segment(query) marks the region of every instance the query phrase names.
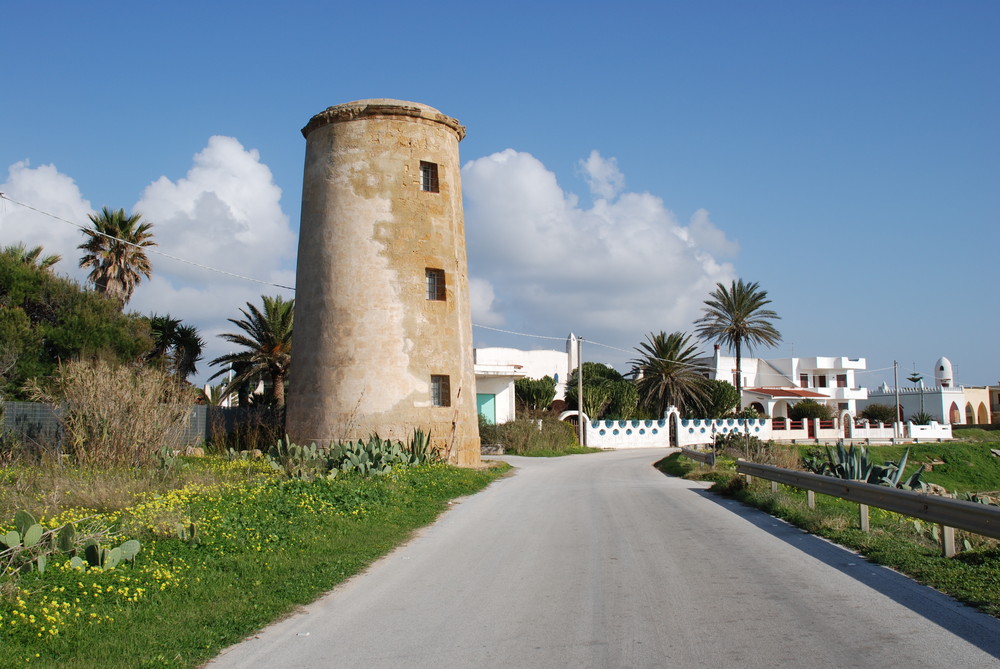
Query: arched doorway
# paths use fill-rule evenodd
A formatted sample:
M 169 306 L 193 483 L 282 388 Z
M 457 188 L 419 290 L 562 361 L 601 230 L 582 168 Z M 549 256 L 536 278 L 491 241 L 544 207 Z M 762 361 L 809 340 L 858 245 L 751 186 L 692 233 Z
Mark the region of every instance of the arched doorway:
M 967 403 L 965 411 L 966 423 L 970 425 L 976 424 L 976 420 L 975 411 L 971 403 Z
M 988 412 L 986 407 L 984 403 L 980 403 L 978 413 L 978 424 L 987 424 L 990 422 Z
M 767 413 L 763 405 L 759 402 L 752 402 L 749 406 L 755 410 L 758 414 L 762 416 L 767 417 Z
M 681 428 L 680 421 L 680 415 L 676 407 L 670 406 L 664 414 L 664 419 L 666 423 L 668 439 L 668 446 L 672 448 L 680 447 L 679 438 Z
M 959 408 L 955 402 L 953 402 L 949 410 L 949 424 L 961 424 L 961 413 Z

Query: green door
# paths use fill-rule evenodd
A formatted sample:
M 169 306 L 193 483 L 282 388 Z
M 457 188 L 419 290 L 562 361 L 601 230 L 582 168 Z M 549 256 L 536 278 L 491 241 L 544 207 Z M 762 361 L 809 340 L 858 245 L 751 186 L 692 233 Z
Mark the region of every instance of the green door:
M 491 424 L 496 424 L 496 409 L 495 394 L 477 394 L 477 409 L 479 414 L 484 417 L 487 422 Z

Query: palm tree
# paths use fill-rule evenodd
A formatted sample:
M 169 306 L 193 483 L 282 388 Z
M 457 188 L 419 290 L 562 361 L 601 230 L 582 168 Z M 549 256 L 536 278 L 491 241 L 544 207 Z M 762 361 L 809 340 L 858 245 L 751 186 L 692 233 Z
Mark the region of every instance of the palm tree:
M 275 404 L 280 408 L 284 406 L 284 386 L 291 359 L 291 345 L 294 299 L 286 300 L 279 296 L 274 297 L 262 296 L 263 312 L 248 302 L 247 310 L 241 309 L 244 319 L 227 319 L 241 329 L 244 333 L 227 333 L 220 336 L 230 342 L 242 346 L 245 350 L 221 356 L 213 360 L 210 365 L 227 365 L 209 378 L 215 378 L 232 370 L 235 374 L 224 390 L 226 395 L 250 382 L 260 379 L 270 380 Z
M 94 285 L 96 290 L 116 300 L 123 310 L 141 279 L 140 274 L 150 279 L 152 267 L 144 249 L 157 244 L 152 239 L 152 223 L 142 221 L 141 214 L 137 213 L 127 216 L 122 208 L 114 212 L 105 206 L 100 214 L 88 215 L 95 228 L 83 230 L 89 239 L 77 248 L 87 251 L 80 261 L 80 268 L 92 267 L 88 278 Z
M 736 387 L 742 399 L 742 350 L 745 345 L 747 353 L 752 353 L 753 347 L 759 345 L 774 346 L 781 341 L 781 334 L 770 321 L 781 318 L 772 310 L 763 308 L 772 301 L 767 298 L 767 291 L 760 289 L 758 282 L 746 283 L 741 279 L 733 281 L 729 289 L 720 282 L 705 302 L 704 315 L 695 321 L 697 335 L 704 340 L 725 345 L 735 352 L 737 373 Z
M 222 402 L 224 397 L 225 386 L 224 382 L 216 385 L 209 384 L 206 388 L 199 389 L 199 395 L 201 402 L 209 406 L 222 406 Z
M 181 326 L 181 321 L 168 315 L 162 316 L 154 314 L 150 318 L 150 328 L 153 341 L 153 348 L 147 356 L 147 360 L 165 362 L 176 338 L 177 329 Z
M 710 400 L 710 385 L 706 375 L 706 368 L 697 362 L 697 351 L 688 334 L 677 331 L 668 335 L 662 331 L 657 334 L 649 334 L 646 341 L 635 349 L 642 356 L 631 361 L 641 403 L 661 417 L 669 406 L 676 406 L 683 416 L 687 416 L 695 412 L 704 412 Z
M 177 329 L 174 347 L 174 372 L 180 378 L 185 380 L 189 376 L 197 373 L 196 363 L 201 359 L 205 340 L 199 336 L 198 329 L 190 325 L 182 325 Z
M 17 262 L 23 263 L 44 270 L 48 270 L 63 258 L 57 254 L 53 254 L 42 256 L 43 250 L 43 246 L 38 246 L 28 249 L 22 241 L 17 244 L 7 246 L 0 250 L 0 254 L 8 257 Z
M 182 324 L 180 320 L 173 318 L 169 315 L 161 316 L 153 314 L 150 318 L 150 326 L 154 347 L 147 356 L 147 360 L 155 363 L 181 380 L 197 372 L 196 363 L 202 356 L 202 351 L 205 343 L 194 326 Z

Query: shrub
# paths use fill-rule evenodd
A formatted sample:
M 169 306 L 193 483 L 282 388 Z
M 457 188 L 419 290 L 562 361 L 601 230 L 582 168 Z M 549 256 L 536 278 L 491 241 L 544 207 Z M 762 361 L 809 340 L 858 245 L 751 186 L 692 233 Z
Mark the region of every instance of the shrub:
M 535 452 L 553 452 L 564 451 L 577 447 L 578 444 L 574 427 L 568 423 L 552 418 L 545 418 L 540 420 L 517 420 L 494 426 L 495 431 L 490 435 L 496 440 L 489 442 L 481 435 L 481 440 L 485 443 L 500 443 L 508 454 L 523 455 Z
M 859 413 L 859 418 L 866 419 L 872 422 L 879 422 L 889 424 L 895 422 L 897 414 L 893 407 L 888 405 L 876 403 L 869 405 Z
M 56 410 L 64 431 L 63 449 L 82 465 L 138 466 L 150 463 L 155 453 L 164 448 L 178 448 L 194 402 L 194 391 L 190 386 L 182 385 L 159 370 L 137 366 L 114 366 L 102 361 L 81 361 L 61 365 L 52 379 L 50 388 L 46 389 L 35 383 L 30 386 L 33 399 L 51 404 Z
M 763 417 L 755 408 L 748 406 L 736 411 L 731 412 L 727 417 L 742 419 L 746 419 L 755 420 Z
M 551 404 L 555 397 L 556 389 L 556 382 L 552 377 L 546 376 L 540 379 L 524 378 L 515 380 L 515 394 L 519 408 L 527 410 L 544 410 Z
M 792 420 L 813 419 L 829 420 L 833 417 L 833 412 L 832 408 L 824 404 L 820 404 L 814 400 L 808 399 L 800 401 L 789 408 L 789 416 Z
M 738 406 L 740 399 L 739 393 L 731 383 L 721 380 L 709 380 L 710 396 L 706 410 L 706 418 L 721 418 L 727 415 Z M 757 417 L 755 412 L 753 417 Z
M 733 458 L 743 458 L 756 463 L 767 464 L 793 470 L 798 467 L 798 452 L 794 447 L 777 444 L 773 441 L 764 441 L 755 436 L 731 431 L 728 435 L 716 436 L 715 447 L 718 452 Z
M 237 451 L 259 450 L 265 452 L 278 440 L 284 436 L 284 410 L 271 406 L 261 404 L 244 407 L 223 408 L 211 407 L 209 411 L 211 435 L 208 446 L 211 451 L 217 453 L 226 453 L 231 449 Z
M 121 313 L 116 303 L 95 292 L 85 290 L 74 282 L 33 266 L 15 260 L 8 254 L 0 254 L 0 340 L 3 344 L 0 357 L 3 373 L 0 377 L 0 393 L 7 399 L 25 399 L 24 386 L 30 379 L 44 377 L 54 373 L 60 361 L 74 360 L 81 357 L 98 356 L 123 363 L 141 359 L 151 346 L 148 321 L 140 317 Z
M 478 421 L 480 440 L 481 444 L 490 445 L 500 444 L 500 429 L 498 425 L 490 422 L 481 414 L 478 414 Z
M 591 420 L 610 419 L 631 419 L 639 415 L 639 393 L 634 383 L 610 366 L 594 362 L 583 362 L 583 381 L 584 388 L 583 411 Z M 578 404 L 578 370 L 572 370 L 567 381 L 566 400 L 569 407 L 576 408 Z

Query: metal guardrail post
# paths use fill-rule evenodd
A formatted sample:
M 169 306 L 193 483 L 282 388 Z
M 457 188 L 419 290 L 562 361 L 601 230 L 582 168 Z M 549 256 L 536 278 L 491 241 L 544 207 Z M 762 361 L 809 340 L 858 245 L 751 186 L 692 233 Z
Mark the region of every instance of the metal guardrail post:
M 952 557 L 956 554 L 955 533 L 955 529 L 954 528 L 942 525 L 940 534 L 941 540 L 942 554 L 946 557 Z
M 714 467 L 716 462 L 716 456 L 714 452 L 700 452 L 682 446 L 681 451 L 682 455 L 698 462 Z

